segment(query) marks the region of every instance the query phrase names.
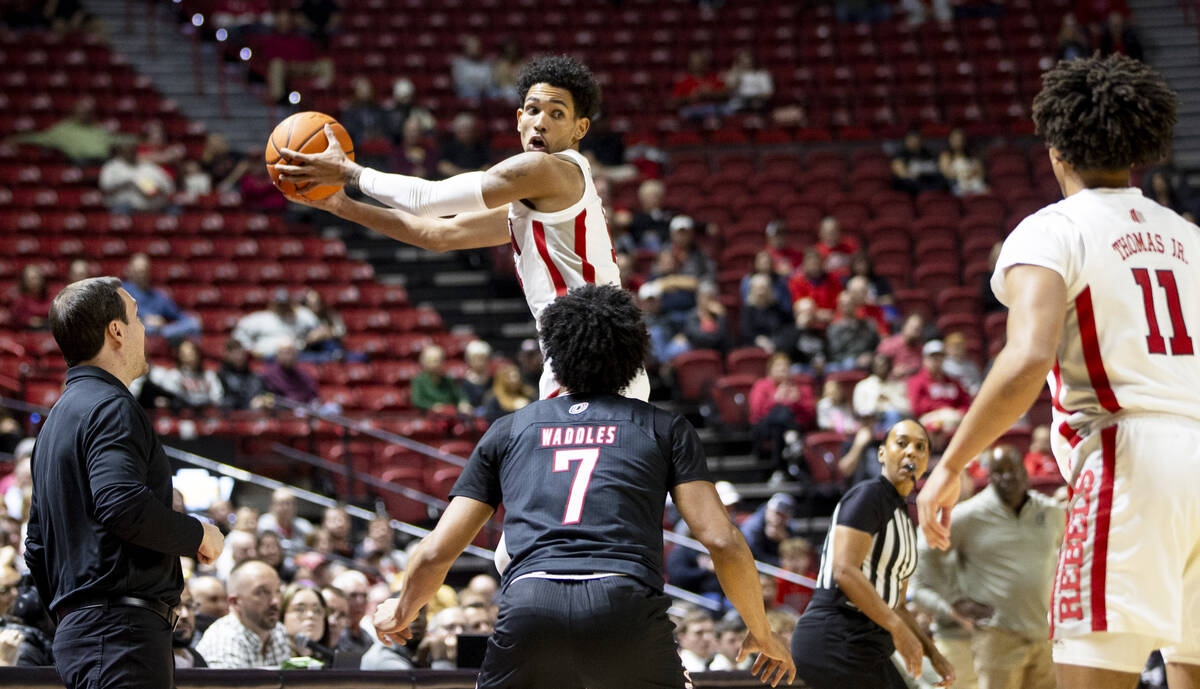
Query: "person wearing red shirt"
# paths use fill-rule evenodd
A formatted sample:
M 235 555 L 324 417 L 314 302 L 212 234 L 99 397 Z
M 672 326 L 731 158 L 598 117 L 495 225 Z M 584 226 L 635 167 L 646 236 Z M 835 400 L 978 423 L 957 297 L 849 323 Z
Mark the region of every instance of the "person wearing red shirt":
M 884 309 L 870 300 L 870 284 L 867 278 L 862 276 L 854 276 L 845 282 L 845 289 L 855 308 L 855 315 L 860 318 L 872 321 L 881 337 L 886 337 L 891 333 Z
M 845 237 L 841 235 L 839 222 L 833 216 L 825 216 L 819 226 L 819 242 L 814 246 L 824 260 L 824 267 L 826 271 L 840 278 L 849 275 L 851 258 L 859 249 L 859 243 L 852 237 Z
M 709 52 L 702 50 L 694 50 L 689 54 L 687 74 L 676 82 L 672 90 L 672 99 L 680 109 L 680 116 L 689 119 L 702 119 L 708 117 L 716 117 L 724 114 L 727 89 L 718 74 L 711 69 Z
M 1055 477 L 1061 477 L 1060 470 L 1051 452 L 1050 429 L 1049 425 L 1039 425 L 1033 429 L 1029 451 L 1024 456 L 1023 462 L 1030 478 Z
M 925 428 L 930 432 L 932 443 L 936 448 L 940 435 L 943 442 L 947 441 L 957 428 L 970 404 L 971 397 L 962 386 L 943 372 L 945 353 L 943 342 L 939 340 L 931 340 L 923 346 L 924 365 L 921 371 L 911 377 L 907 383 L 911 410 Z
M 806 298 L 813 298 L 818 310 L 818 319 L 826 323 L 830 321 L 837 304 L 837 299 L 842 290 L 842 286 L 839 280 L 824 271 L 822 255 L 814 249 L 810 249 L 805 253 L 801 268 L 790 278 L 788 286 L 793 302 Z
M 767 375 L 752 386 L 749 395 L 749 419 L 752 426 L 752 434 L 759 441 L 769 441 L 773 460 L 780 471 L 784 470 L 797 475 L 800 468 L 786 465 L 782 452 L 787 444 L 785 440 L 789 431 L 798 433 L 801 428 L 814 426 L 815 417 L 815 403 L 812 389 L 808 386 L 798 385 L 790 376 L 790 361 L 787 354 L 780 352 L 772 355 L 768 360 Z
M 766 239 L 766 250 L 772 261 L 772 268 L 775 272 L 790 275 L 803 261 L 804 252 L 794 246 L 788 239 L 784 225 L 780 222 L 770 222 L 765 229 Z

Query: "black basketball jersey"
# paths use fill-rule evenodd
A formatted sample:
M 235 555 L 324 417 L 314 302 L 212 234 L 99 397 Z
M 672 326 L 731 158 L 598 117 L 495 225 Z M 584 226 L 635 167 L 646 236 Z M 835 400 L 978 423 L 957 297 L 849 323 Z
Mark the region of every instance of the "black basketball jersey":
M 862 565 L 863 573 L 887 605 L 894 607 L 899 603 L 903 584 L 915 572 L 917 560 L 917 544 L 915 527 L 908 513 L 905 500 L 886 477 L 881 476 L 857 483 L 846 493 L 835 509 L 824 545 L 814 600 L 830 601 L 837 606 L 855 607 L 837 585 L 833 576 L 833 554 L 836 526 L 845 525 L 873 536 L 872 548 Z
M 496 421 L 480 441 L 451 493 L 506 508 L 504 529 L 511 560 L 503 575 L 504 585 L 522 575 L 537 572 L 569 574 L 618 573 L 634 577 L 656 590 L 663 588 L 663 516 L 667 492 L 676 484 L 710 479 L 701 443 L 690 422 L 641 401 L 614 395 L 589 397 L 569 395 L 535 402 Z

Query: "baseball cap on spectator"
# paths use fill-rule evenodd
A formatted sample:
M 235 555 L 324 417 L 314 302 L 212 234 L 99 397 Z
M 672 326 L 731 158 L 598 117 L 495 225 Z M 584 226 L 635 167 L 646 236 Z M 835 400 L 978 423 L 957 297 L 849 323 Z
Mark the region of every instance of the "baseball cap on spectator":
M 768 509 L 787 514 L 792 515 L 794 511 L 795 503 L 791 495 L 784 493 L 775 493 L 770 499 L 767 504 Z
M 694 228 L 694 221 L 689 215 L 676 215 L 670 222 L 669 227 L 671 233 L 681 229 L 686 229 L 690 230 Z
M 922 351 L 923 356 L 943 355 L 945 352 L 944 345 L 941 340 L 931 340 L 924 345 Z

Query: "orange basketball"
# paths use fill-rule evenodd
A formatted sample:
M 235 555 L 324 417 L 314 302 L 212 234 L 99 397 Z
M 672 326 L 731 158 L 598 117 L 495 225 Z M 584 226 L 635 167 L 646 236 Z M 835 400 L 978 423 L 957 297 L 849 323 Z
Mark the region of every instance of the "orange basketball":
M 348 157 L 354 159 L 353 143 L 345 129 L 334 118 L 319 112 L 307 111 L 291 115 L 279 123 L 270 135 L 265 153 L 266 166 L 274 184 L 287 196 L 312 200 L 323 199 L 335 193 L 342 185 L 327 185 L 313 186 L 308 182 L 297 184 L 279 180 L 279 173 L 274 166 L 281 160 L 281 150 L 285 148 L 307 154 L 318 153 L 326 150 L 328 143 L 323 128 L 325 124 L 330 124 L 335 136 Z M 285 165 L 291 161 L 284 160 Z

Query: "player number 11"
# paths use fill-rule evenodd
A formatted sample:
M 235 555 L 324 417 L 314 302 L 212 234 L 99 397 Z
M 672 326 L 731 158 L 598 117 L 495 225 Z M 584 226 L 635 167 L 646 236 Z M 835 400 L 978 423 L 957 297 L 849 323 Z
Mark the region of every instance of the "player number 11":
M 1165 293 L 1172 327 L 1172 335 L 1170 342 L 1172 355 L 1192 355 L 1194 351 L 1192 340 L 1189 335 L 1184 321 L 1179 293 L 1173 271 L 1160 269 L 1155 271 L 1155 276 L 1159 285 Z M 1160 331 L 1155 306 L 1153 287 L 1149 270 L 1145 268 L 1133 268 L 1132 272 L 1135 280 L 1141 288 L 1144 306 L 1149 328 L 1147 339 L 1150 354 L 1167 354 L 1166 343 Z
M 571 461 L 580 461 L 581 463 L 573 481 L 569 495 L 562 524 L 576 524 L 580 522 L 586 492 L 593 472 L 597 463 L 600 452 L 600 448 L 573 448 L 556 450 L 553 459 L 553 472 L 569 471 Z

